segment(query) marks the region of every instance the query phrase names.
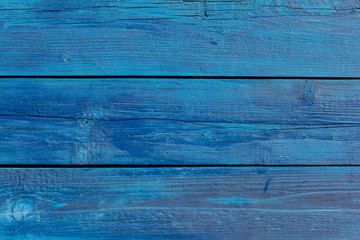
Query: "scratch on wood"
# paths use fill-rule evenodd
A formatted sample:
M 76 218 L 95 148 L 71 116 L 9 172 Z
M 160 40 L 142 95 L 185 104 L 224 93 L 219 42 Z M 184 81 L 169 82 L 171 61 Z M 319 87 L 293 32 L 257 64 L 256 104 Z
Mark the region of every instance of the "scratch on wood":
M 207 0 L 203 0 L 203 5 L 204 15 L 204 19 L 208 17 L 207 10 Z
M 307 105 L 310 105 L 314 103 L 315 99 L 315 92 L 313 86 L 313 81 L 311 80 L 305 80 L 305 92 L 303 96 L 303 103 Z
M 271 181 L 271 178 L 270 178 L 266 181 L 265 186 L 263 192 L 266 193 L 268 189 L 269 185 Z

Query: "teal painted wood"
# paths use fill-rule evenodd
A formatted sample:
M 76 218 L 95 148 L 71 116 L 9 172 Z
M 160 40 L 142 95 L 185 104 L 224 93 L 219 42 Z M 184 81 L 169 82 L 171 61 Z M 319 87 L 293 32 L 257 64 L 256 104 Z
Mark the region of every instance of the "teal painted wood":
M 360 104 L 359 99 L 360 81 L 335 80 L 214 80 L 198 79 L 194 80 L 176 79 L 2 79 L 0 86 L 0 164 L 191 164 L 307 164 L 311 165 L 344 164 L 360 164 L 360 138 L 358 132 L 360 128 Z
M 317 239 L 358 239 L 360 212 L 360 175 L 358 167 L 267 167 L 263 168 L 249 167 L 247 168 L 171 168 L 103 169 L 1 169 L 0 174 L 0 239 L 9 239 L 312 239 L 315 235 Z
M 299 0 L 217 1 L 213 0 L 173 1 L 153 0 L 149 1 L 137 0 L 81 0 L 77 1 L 33 0 L 6 0 L 0 7 L 0 75 L 178 75 L 187 76 L 191 75 L 292 76 L 316 76 L 359 77 L 360 35 L 359 0 L 321 0 L 317 1 Z

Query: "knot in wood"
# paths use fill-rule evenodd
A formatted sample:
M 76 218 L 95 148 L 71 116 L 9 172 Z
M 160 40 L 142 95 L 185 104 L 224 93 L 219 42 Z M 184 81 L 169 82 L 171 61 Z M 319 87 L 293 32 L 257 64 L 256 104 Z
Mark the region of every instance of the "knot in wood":
M 10 217 L 12 221 L 22 221 L 26 220 L 30 218 L 34 215 L 34 207 L 35 203 L 33 199 L 24 197 L 26 198 L 15 199 L 17 200 L 15 200 L 10 202 L 10 208 L 11 212 L 10 213 Z
M 94 124 L 95 120 L 95 116 L 92 114 L 84 114 L 84 117 L 80 119 L 79 124 L 79 128 L 81 128 L 82 129 L 91 127 Z

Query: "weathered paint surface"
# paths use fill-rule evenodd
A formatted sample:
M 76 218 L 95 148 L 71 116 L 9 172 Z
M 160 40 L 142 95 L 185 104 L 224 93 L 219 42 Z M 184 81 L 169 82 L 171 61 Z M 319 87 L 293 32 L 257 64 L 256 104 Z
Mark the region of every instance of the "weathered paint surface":
M 360 46 L 358 42 L 360 35 L 359 0 L 235 0 L 231 1 L 219 0 L 170 1 L 158 0 L 79 0 L 75 1 L 41 0 L 7 0 L 0 7 L 0 75 L 134 75 L 202 75 L 271 76 L 318 76 L 359 77 Z
M 90 169 L 1 169 L 0 174 L 0 239 L 7 239 L 290 239 L 312 239 L 315 235 L 317 239 L 357 239 L 360 219 L 360 175 L 358 167 L 253 167 L 232 168 L 176 168 Z
M 0 7 L 0 76 L 18 75 L 25 78 L 0 78 L 0 164 L 11 164 L 0 169 L 0 239 L 8 240 L 83 239 L 237 239 L 359 239 L 360 205 L 360 80 L 349 81 L 346 77 L 360 77 L 360 2 L 356 0 L 178 0 L 78 0 L 74 1 L 44 0 L 6 0 Z M 296 78 L 286 80 L 260 79 L 121 78 L 128 75 L 145 76 L 251 76 L 306 76 L 308 80 Z M 62 76 L 84 76 L 80 78 L 40 78 L 35 75 Z M 30 168 L 15 168 L 16 164 L 39 164 Z M 112 75 L 120 78 L 83 78 L 91 75 L 99 77 Z M 313 77 L 340 77 L 344 80 L 329 80 Z M 66 168 L 54 168 L 53 164 L 67 164 Z M 108 169 L 104 164 L 119 164 Z M 157 165 L 141 168 L 135 165 Z M 90 169 L 88 164 L 100 166 Z
M 274 80 L 138 79 L 2 79 L 0 86 L 0 164 L 256 164 L 316 164 L 360 164 L 360 137 L 358 133 L 360 129 L 360 104 L 359 100 L 360 81 L 335 80 Z

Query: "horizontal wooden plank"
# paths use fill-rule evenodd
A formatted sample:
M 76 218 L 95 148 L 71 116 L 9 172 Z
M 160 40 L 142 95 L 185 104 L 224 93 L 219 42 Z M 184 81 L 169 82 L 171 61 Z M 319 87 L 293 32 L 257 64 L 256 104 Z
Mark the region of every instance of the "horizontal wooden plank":
M 189 80 L 179 79 L 2 79 L 0 86 L 0 164 L 176 164 L 314 164 L 318 165 L 337 164 L 360 164 L 360 137 L 358 133 L 360 129 L 360 81 L 335 80 L 225 80 L 203 79 Z
M 191 1 L 137 0 L 84 0 L 59 2 L 54 0 L 7 0 L 0 7 L 0 55 L 0 75 L 170 75 L 180 75 L 291 76 L 352 76 L 359 77 L 360 38 L 359 0 L 328 0 L 312 1 L 304 0 L 290 1 L 260 0 L 256 1 L 198 0 Z
M 315 237 L 319 239 L 356 239 L 359 232 L 360 208 L 360 176 L 358 167 L 295 167 L 287 168 L 271 167 L 263 168 L 250 167 L 246 168 L 169 168 L 105 169 L 0 169 L 0 239 L 148 239 L 308 239 Z

